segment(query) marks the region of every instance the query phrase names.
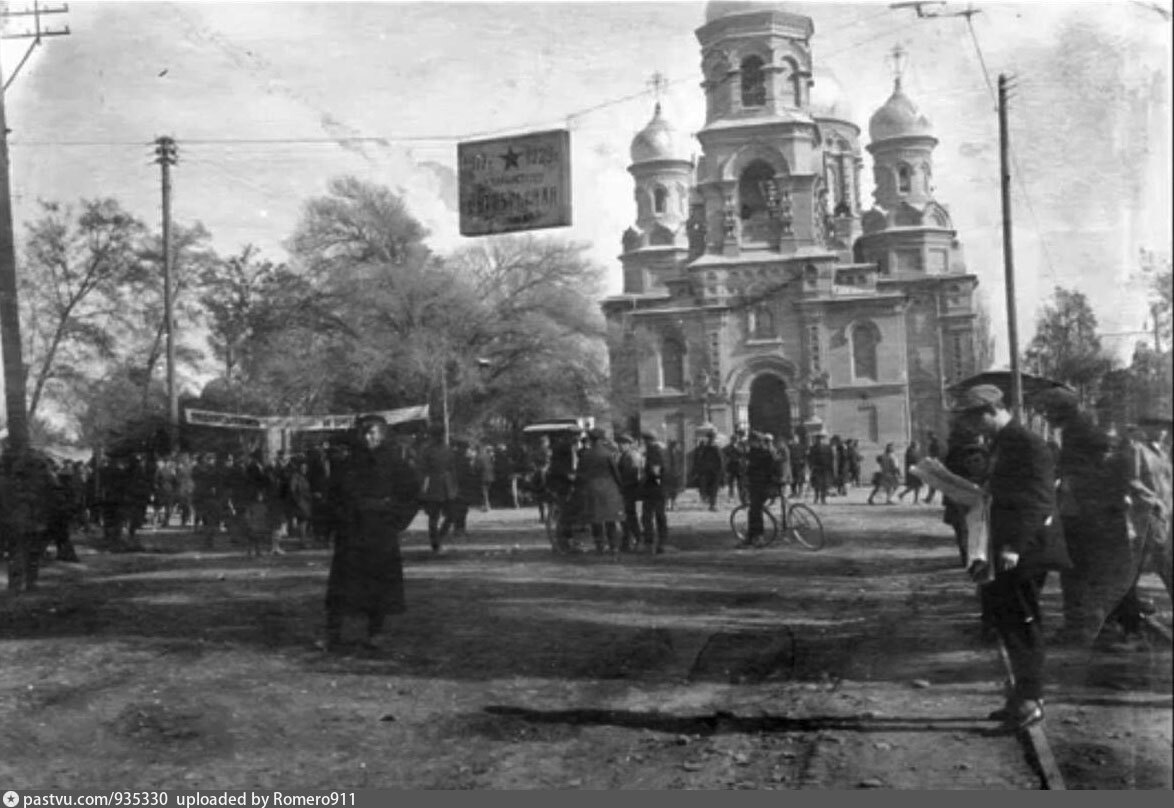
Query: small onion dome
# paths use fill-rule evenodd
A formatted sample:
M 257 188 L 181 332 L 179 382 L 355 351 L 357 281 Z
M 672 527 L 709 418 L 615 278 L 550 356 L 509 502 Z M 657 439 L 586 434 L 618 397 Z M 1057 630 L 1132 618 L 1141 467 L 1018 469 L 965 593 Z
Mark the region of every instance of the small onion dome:
M 890 99 L 871 116 L 869 123 L 869 135 L 872 142 L 876 142 L 901 137 L 932 135 L 932 125 L 927 117 L 922 114 L 915 105 L 902 91 L 898 80 Z
M 816 69 L 813 73 L 813 83 L 810 93 L 809 107 L 813 118 L 822 119 L 828 119 L 851 122 L 853 118 L 853 111 L 845 96 L 842 86 L 832 73 L 825 70 Z
M 777 2 L 744 2 L 737 0 L 711 0 L 705 6 L 705 22 L 709 23 L 721 18 L 743 14 L 767 11 L 787 11 L 787 6 L 792 4 Z
M 630 149 L 630 154 L 633 164 L 661 160 L 679 160 L 688 162 L 690 158 L 686 140 L 662 116 L 661 105 L 657 102 L 653 118 L 633 139 Z

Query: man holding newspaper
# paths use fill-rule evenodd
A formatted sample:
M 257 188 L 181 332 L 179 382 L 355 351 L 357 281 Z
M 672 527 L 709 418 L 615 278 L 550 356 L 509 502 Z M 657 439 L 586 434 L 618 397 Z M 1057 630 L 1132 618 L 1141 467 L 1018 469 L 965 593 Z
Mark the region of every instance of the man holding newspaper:
M 980 385 L 963 392 L 954 410 L 967 425 L 987 436 L 991 443 L 990 475 L 984 490 L 950 473 L 938 462 L 927 458 L 918 467 L 929 484 L 970 507 L 968 515 L 969 538 L 968 559 L 970 576 L 981 586 L 984 617 L 994 627 L 1007 653 L 1013 683 L 1005 706 L 991 714 L 992 720 L 999 720 L 1012 729 L 1025 729 L 1043 720 L 1043 672 L 1045 657 L 1039 597 L 1048 570 L 1066 568 L 1070 564 L 1056 512 L 1054 459 L 1044 441 L 1012 417 L 997 386 Z M 984 524 L 984 514 L 989 505 L 989 523 Z M 989 546 L 982 547 L 984 537 L 989 535 Z

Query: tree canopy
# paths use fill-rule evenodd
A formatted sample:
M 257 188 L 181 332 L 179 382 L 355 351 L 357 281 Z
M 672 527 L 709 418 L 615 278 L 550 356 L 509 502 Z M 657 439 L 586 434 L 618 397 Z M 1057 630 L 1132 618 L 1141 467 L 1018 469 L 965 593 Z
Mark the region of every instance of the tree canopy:
M 586 245 L 555 238 L 520 236 L 483 239 L 448 256 L 435 255 L 425 244 L 428 232 L 412 215 L 401 196 L 389 188 L 354 177 L 332 179 L 323 195 L 307 200 L 287 244 L 288 262 L 273 261 L 251 244 L 226 257 L 212 249 L 212 235 L 199 224 L 174 226 L 174 314 L 179 335 L 177 358 L 191 377 L 215 377 L 216 384 L 205 384 L 202 405 L 256 414 L 325 414 L 431 403 L 435 416 L 447 407 L 454 433 L 482 431 L 490 425 L 511 431 L 540 418 L 598 413 L 608 406 L 606 328 L 597 304 L 604 271 L 587 257 Z M 41 217 L 28 226 L 21 289 L 33 412 L 48 399 L 87 441 L 115 440 L 166 413 L 162 360 L 164 334 L 161 238 L 113 200 L 84 200 L 75 206 L 43 203 Z

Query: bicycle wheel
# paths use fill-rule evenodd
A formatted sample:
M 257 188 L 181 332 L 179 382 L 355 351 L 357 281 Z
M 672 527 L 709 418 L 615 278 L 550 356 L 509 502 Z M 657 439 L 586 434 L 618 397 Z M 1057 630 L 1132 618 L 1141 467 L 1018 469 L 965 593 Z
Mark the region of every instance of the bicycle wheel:
M 731 512 L 730 520 L 731 528 L 738 542 L 742 544 L 747 542 L 749 535 L 749 505 L 740 505 Z M 763 509 L 763 535 L 760 539 L 761 545 L 765 546 L 774 542 L 778 536 L 778 522 L 768 509 Z
M 823 548 L 825 541 L 825 536 L 822 524 L 816 513 L 807 505 L 800 503 L 794 503 L 787 510 L 787 529 L 790 537 L 794 539 L 796 543 L 807 550 L 816 551 Z

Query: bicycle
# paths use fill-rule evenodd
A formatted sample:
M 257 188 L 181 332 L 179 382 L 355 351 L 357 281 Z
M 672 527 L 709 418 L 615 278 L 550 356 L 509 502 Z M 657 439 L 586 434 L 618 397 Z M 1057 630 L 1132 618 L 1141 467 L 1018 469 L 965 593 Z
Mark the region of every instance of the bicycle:
M 811 508 L 802 502 L 792 502 L 788 506 L 786 496 L 782 497 L 782 506 L 780 510 L 781 522 L 771 513 L 770 507 L 779 496 L 771 496 L 765 504 L 762 511 L 763 519 L 763 534 L 759 540 L 761 547 L 771 546 L 782 535 L 785 542 L 792 542 L 809 551 L 817 551 L 823 548 L 825 543 L 825 535 L 821 520 Z M 737 507 L 731 512 L 730 521 L 731 528 L 739 543 L 744 544 L 749 540 L 749 504 L 744 504 Z

